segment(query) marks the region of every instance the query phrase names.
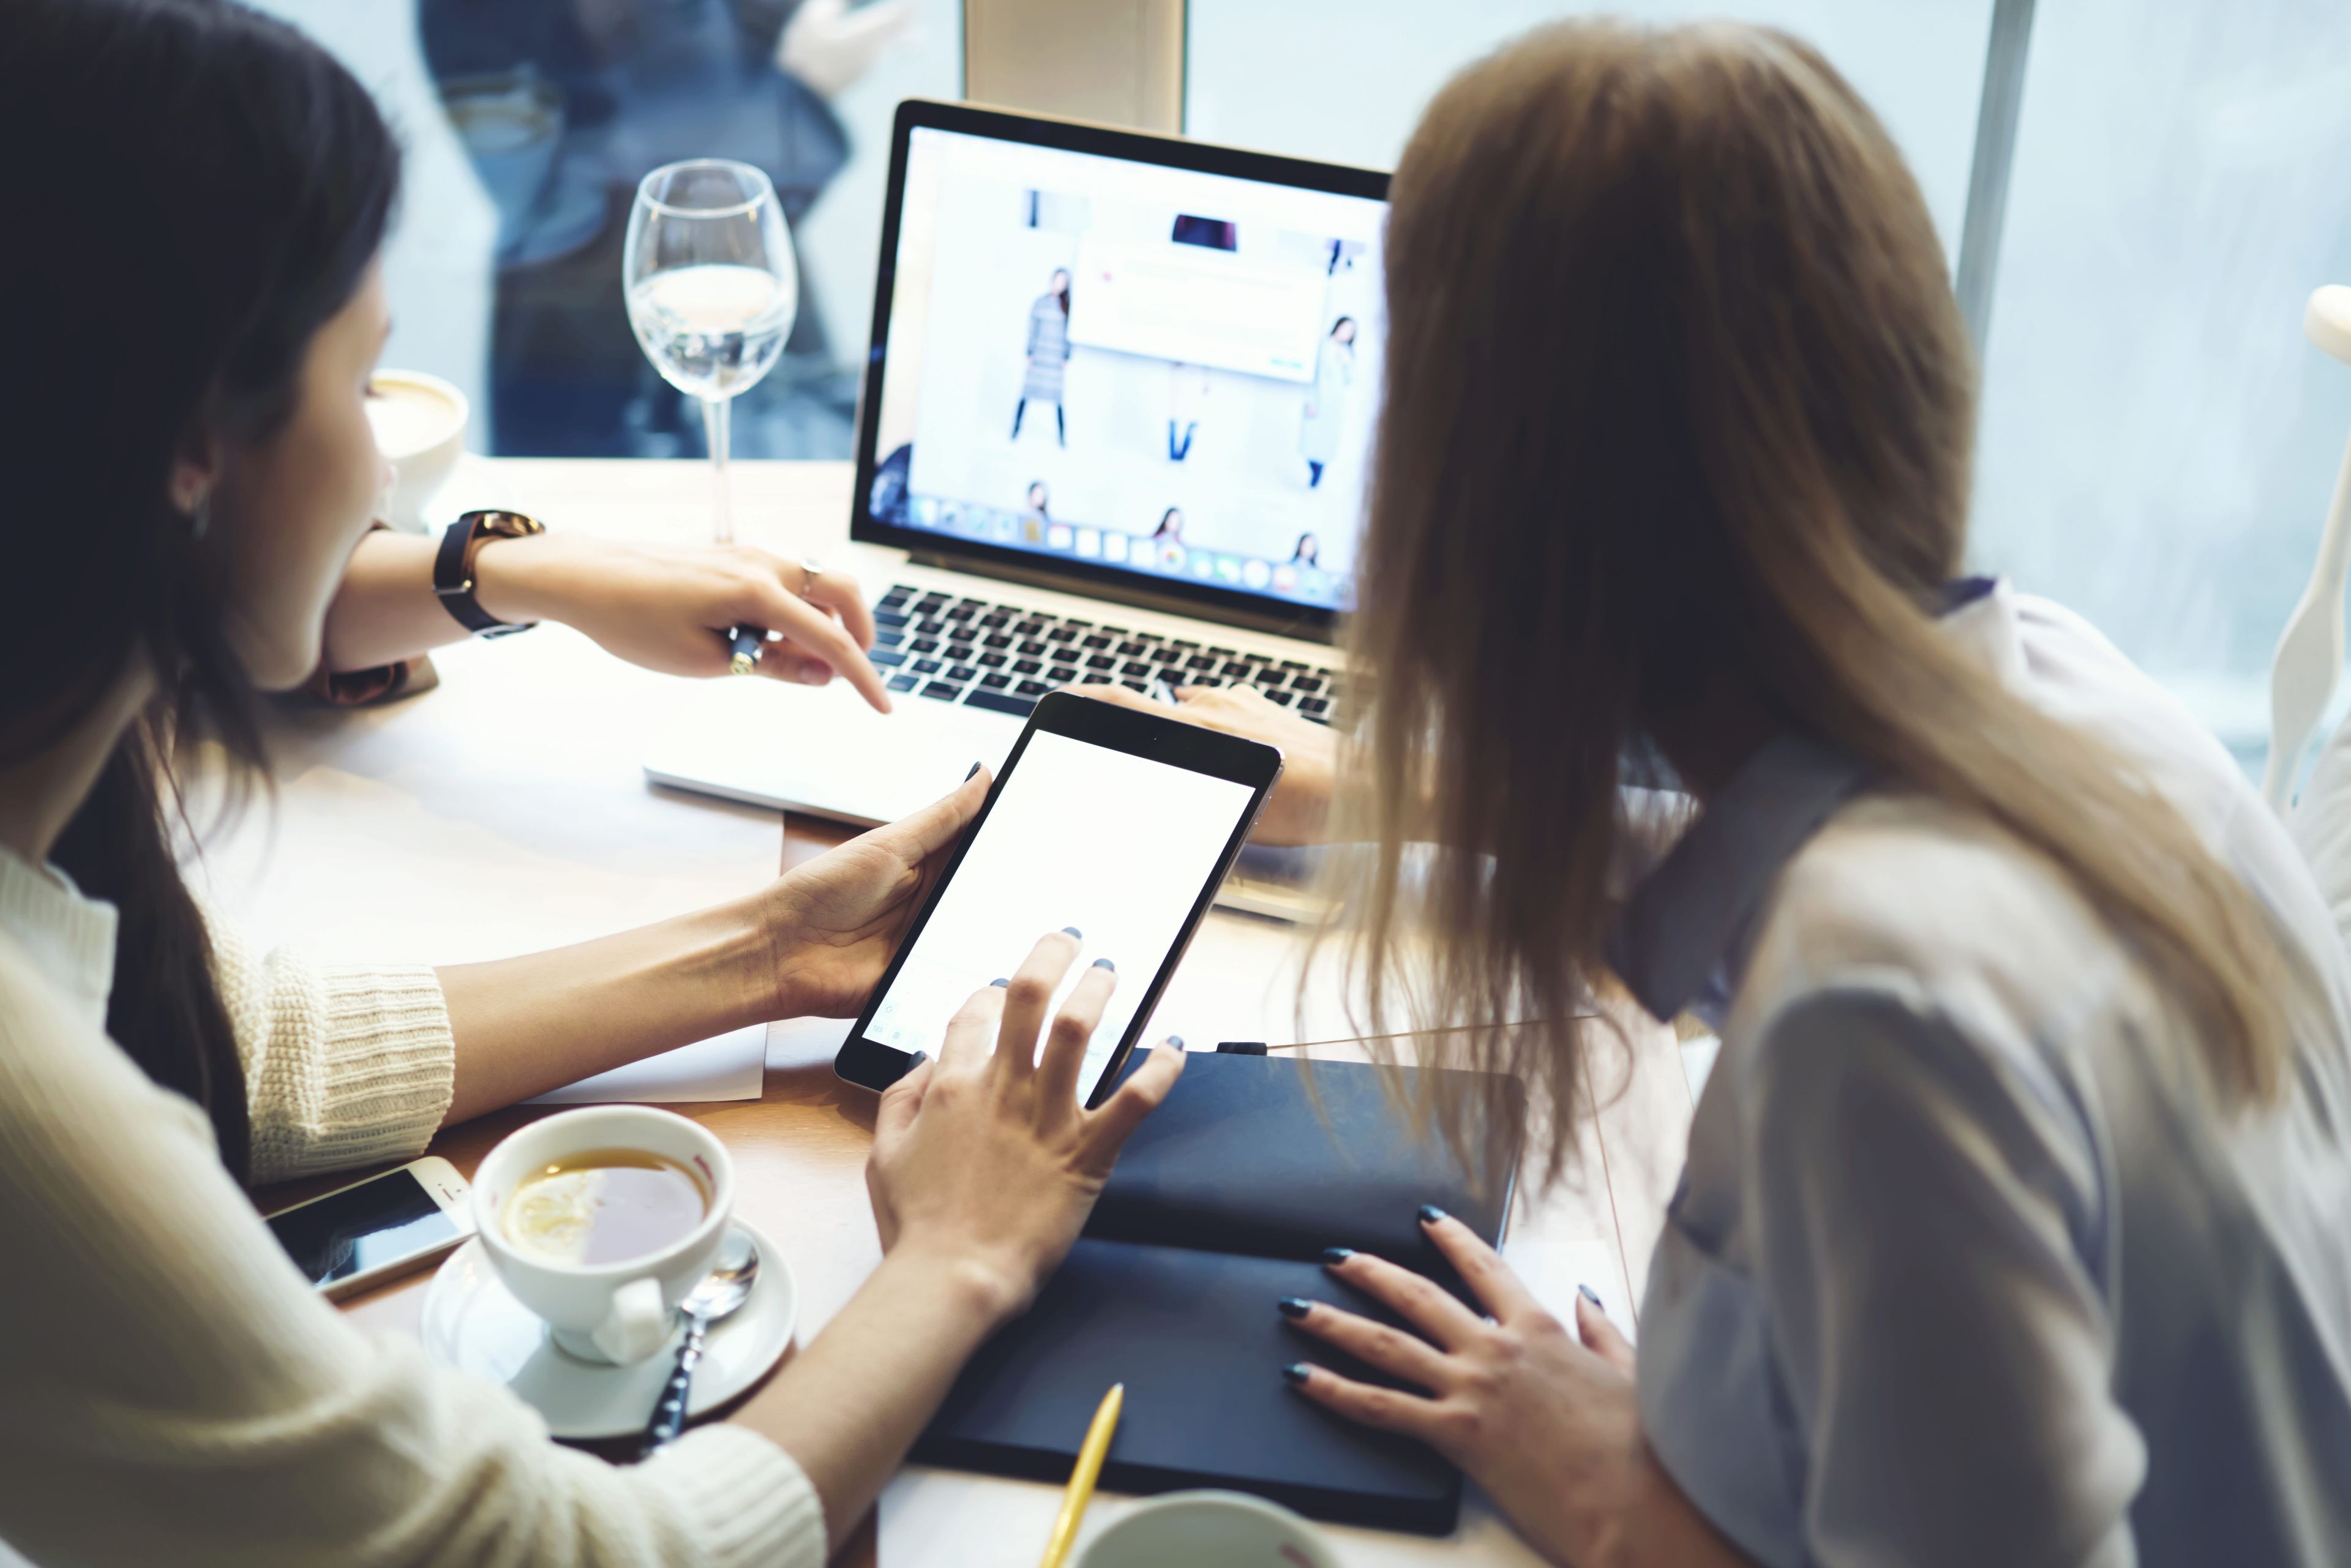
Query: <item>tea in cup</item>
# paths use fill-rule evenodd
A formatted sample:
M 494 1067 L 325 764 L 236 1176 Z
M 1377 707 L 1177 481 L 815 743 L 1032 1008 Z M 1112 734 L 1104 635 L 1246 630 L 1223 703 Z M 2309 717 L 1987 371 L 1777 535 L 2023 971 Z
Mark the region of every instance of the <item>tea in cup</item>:
M 710 1271 L 725 1232 L 733 1197 L 732 1164 L 719 1142 L 703 1127 L 675 1113 L 641 1106 L 597 1106 L 561 1113 L 517 1131 L 485 1156 L 472 1186 L 477 1229 L 493 1266 L 514 1297 L 548 1322 L 557 1345 L 581 1359 L 624 1364 L 650 1357 L 668 1339 L 677 1307 Z

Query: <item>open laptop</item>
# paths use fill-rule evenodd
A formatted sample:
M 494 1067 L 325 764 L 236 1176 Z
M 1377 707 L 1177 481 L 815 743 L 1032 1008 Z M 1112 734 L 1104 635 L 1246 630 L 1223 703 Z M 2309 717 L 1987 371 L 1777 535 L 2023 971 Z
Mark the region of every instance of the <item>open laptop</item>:
M 824 564 L 855 570 L 882 630 L 871 656 L 893 689 L 897 713 L 875 715 L 841 682 L 813 689 L 761 680 L 705 683 L 682 692 L 677 723 L 646 754 L 654 782 L 862 823 L 893 820 L 945 794 L 976 760 L 1000 762 L 1039 696 L 1075 679 L 1105 679 L 1162 695 L 1175 685 L 1246 683 L 1317 722 L 1334 711 L 1332 627 L 1347 604 L 1361 521 L 1385 327 L 1381 284 L 1386 174 L 949 103 L 907 100 L 894 120 L 852 502 L 852 559 Z M 1290 914 L 1278 865 L 1264 897 L 1235 883 L 1222 902 Z

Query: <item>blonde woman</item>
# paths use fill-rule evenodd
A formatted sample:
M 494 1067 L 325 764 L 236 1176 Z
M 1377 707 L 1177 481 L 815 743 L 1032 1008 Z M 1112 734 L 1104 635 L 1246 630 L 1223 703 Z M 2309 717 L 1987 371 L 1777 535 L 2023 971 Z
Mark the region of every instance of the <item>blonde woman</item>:
M 1247 692 L 1195 694 L 1196 718 L 1280 739 L 1292 760 L 1269 832 L 1357 840 L 1348 936 L 1375 1035 L 1465 1019 L 1532 1022 L 1433 1039 L 1437 1059 L 1519 1074 L 1550 1100 L 1550 1170 L 1567 1161 L 1591 1053 L 1620 1047 L 1577 1019 L 1587 985 L 1619 985 L 1660 1019 L 1695 1009 L 1722 1031 L 1641 1307 L 1638 1355 L 1587 1300 L 1572 1333 L 1458 1222 L 1424 1216 L 1485 1315 L 1373 1257 L 1338 1257 L 1328 1301 L 1281 1302 L 1301 1333 L 1297 1391 L 1344 1416 L 1425 1437 L 1462 1464 L 1546 1555 L 1571 1563 L 2305 1565 L 2351 1563 L 2351 973 L 2308 871 L 2224 751 L 2085 623 L 1999 584 L 1962 582 L 1975 373 L 1927 207 L 1880 122 L 1817 53 L 1777 32 L 1726 25 L 1658 32 L 1580 23 L 1534 34 L 1466 71 L 1432 104 L 1395 178 L 1386 259 L 1390 337 L 1353 654 L 1379 677 L 1346 743 Z M 1628 757 L 1666 764 L 1694 797 L 1695 821 L 1661 859 L 1625 805 Z M 1321 1365 L 1324 1344 L 1354 1354 L 1407 1386 L 1370 1387 Z M 1359 1291 L 1388 1302 L 1419 1332 L 1390 1333 L 1351 1311 Z

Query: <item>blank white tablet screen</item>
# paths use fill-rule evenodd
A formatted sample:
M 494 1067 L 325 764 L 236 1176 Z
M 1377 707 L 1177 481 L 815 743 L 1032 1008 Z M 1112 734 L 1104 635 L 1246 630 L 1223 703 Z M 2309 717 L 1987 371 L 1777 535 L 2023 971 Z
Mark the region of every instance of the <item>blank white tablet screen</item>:
M 1081 1097 L 1088 1096 L 1130 1024 L 1144 992 L 1175 943 L 1253 797 L 1251 787 L 1040 730 L 1033 732 L 983 824 L 874 1013 L 867 1037 L 900 1050 L 937 1055 L 947 1021 L 976 989 L 1012 975 L 1042 935 L 1072 926 L 1082 933 L 1080 955 L 1056 994 L 1055 1009 L 1088 967 L 1103 957 L 1114 964 L 1120 980 L 1090 1045 L 1078 1082 Z

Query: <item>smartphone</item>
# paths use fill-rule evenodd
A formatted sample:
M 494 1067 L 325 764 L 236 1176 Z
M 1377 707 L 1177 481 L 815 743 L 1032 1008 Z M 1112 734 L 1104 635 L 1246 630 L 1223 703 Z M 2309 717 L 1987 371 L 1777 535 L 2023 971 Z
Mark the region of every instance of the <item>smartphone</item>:
M 266 1222 L 298 1266 L 329 1299 L 340 1299 L 423 1266 L 449 1251 L 473 1233 L 469 1187 L 454 1166 L 444 1159 L 428 1156 L 381 1176 L 343 1187 L 268 1216 Z
M 1044 934 L 1075 927 L 1081 949 L 1054 999 L 1055 1009 L 1095 961 L 1109 958 L 1119 980 L 1088 1051 L 1077 1086 L 1081 1103 L 1097 1104 L 1117 1076 L 1280 774 L 1278 748 L 1161 716 L 1058 692 L 1040 701 L 980 810 L 841 1049 L 834 1068 L 841 1078 L 878 1091 L 912 1069 L 921 1052 L 936 1056 L 947 1022 L 976 989 L 1012 974 Z

